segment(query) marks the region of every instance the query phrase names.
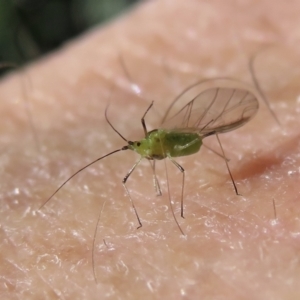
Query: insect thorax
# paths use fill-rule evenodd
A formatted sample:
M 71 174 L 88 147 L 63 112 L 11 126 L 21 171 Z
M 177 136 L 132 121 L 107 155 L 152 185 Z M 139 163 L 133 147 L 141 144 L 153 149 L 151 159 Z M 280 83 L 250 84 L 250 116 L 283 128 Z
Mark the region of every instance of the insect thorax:
M 157 129 L 149 132 L 147 137 L 139 141 L 134 142 L 130 149 L 138 153 L 143 157 L 150 159 L 156 159 L 158 160 L 166 158 L 168 156 L 173 157 L 177 157 L 190 155 L 198 152 L 202 144 L 202 140 L 200 136 L 196 133 L 191 133 L 181 132 L 174 130 Z

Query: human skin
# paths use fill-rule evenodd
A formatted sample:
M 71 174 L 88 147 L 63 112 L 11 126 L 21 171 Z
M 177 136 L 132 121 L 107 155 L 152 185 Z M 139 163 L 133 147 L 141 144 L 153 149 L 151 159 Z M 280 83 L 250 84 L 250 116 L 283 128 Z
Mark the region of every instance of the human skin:
M 103 27 L 98 28 L 30 66 L 22 74 L 13 74 L 0 85 L 1 145 L 1 234 L 0 293 L 2 299 L 180 299 L 298 299 L 300 295 L 299 235 L 300 231 L 298 194 L 300 157 L 298 104 L 299 84 L 299 64 L 298 20 L 299 2 L 291 0 L 288 7 L 284 1 L 243 1 L 166 1 L 147 2 L 129 14 Z M 180 217 L 181 176 L 171 163 L 167 164 L 169 181 L 165 180 L 165 164 L 159 161 L 157 171 L 164 196 L 155 196 L 149 163 L 142 164 L 128 180 L 128 187 L 144 227 L 137 230 L 138 223 L 122 185 L 122 179 L 139 157 L 129 151 L 111 156 L 82 172 L 65 185 L 46 205 L 39 209 L 60 184 L 84 165 L 126 144 L 107 124 L 103 113 L 109 101 L 108 118 L 124 137 L 134 140 L 143 136 L 140 120 L 150 102 L 154 100 L 154 106 L 145 119 L 155 129 L 156 114 L 161 114 L 176 95 L 190 84 L 207 77 L 228 76 L 251 83 L 248 61 L 256 52 L 255 73 L 282 125 L 277 124 L 262 101 L 256 117 L 243 127 L 220 136 L 233 175 L 241 196 L 235 194 L 223 159 L 204 148 L 197 154 L 176 160 L 186 169 L 184 204 L 185 220 Z M 177 219 L 186 236 L 181 235 L 170 213 L 166 181 L 169 185 Z M 96 285 L 92 265 L 93 237 L 98 216 L 105 201 L 95 241 L 94 269 L 97 279 Z M 28 102 L 35 130 L 33 134 L 24 106 L 24 99 Z M 220 152 L 214 137 L 209 137 L 206 143 Z M 132 85 L 137 84 L 142 91 L 140 98 L 133 92 Z M 120 54 L 125 64 L 129 77 L 120 64 Z

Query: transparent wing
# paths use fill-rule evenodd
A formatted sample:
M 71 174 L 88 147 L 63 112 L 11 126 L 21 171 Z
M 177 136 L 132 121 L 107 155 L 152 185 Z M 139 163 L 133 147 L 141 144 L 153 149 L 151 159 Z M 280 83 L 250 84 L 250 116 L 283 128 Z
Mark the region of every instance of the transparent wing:
M 256 113 L 259 107 L 258 100 L 254 90 L 248 85 L 238 81 L 226 79 L 220 79 L 218 80 L 208 80 L 204 82 L 197 83 L 184 90 L 173 102 L 167 111 L 162 121 L 161 127 L 165 129 L 175 130 L 190 132 L 198 132 L 204 135 L 216 133 L 222 133 L 233 130 L 247 123 Z M 177 108 L 181 105 L 181 109 Z

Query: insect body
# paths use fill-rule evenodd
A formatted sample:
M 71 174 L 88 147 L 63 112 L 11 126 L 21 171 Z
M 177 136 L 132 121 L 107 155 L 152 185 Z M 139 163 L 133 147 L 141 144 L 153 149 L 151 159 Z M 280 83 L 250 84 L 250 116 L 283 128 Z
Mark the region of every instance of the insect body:
M 189 133 L 173 131 L 170 131 L 162 129 L 157 129 L 148 133 L 146 137 L 140 141 L 136 142 L 129 146 L 129 150 L 133 150 L 142 156 L 150 160 L 161 160 L 167 157 L 177 157 L 190 155 L 196 153 L 200 150 L 202 143 L 201 137 L 196 133 Z
M 259 107 L 257 98 L 249 86 L 236 81 L 228 80 L 222 80 L 217 87 L 206 88 L 203 82 L 196 83 L 185 90 L 177 97 L 167 111 L 162 121 L 160 128 L 148 132 L 145 121 L 146 115 L 153 105 L 153 101 L 142 117 L 141 121 L 145 136 L 144 138 L 138 141 L 130 141 L 123 137 L 121 133 L 116 130 L 107 117 L 107 108 L 104 116 L 111 127 L 127 144 L 123 147 L 105 155 L 97 159 L 79 170 L 66 180 L 48 199 L 40 208 L 41 209 L 66 183 L 83 170 L 95 163 L 117 152 L 128 150 L 132 150 L 140 155 L 139 159 L 125 176 L 122 183 L 130 200 L 139 224 L 138 228 L 142 226 L 141 222 L 130 194 L 126 185 L 127 180 L 135 169 L 144 158 L 150 161 L 154 174 L 154 182 L 159 195 L 160 189 L 155 173 L 155 161 L 167 158 L 179 169 L 183 176 L 182 183 L 181 206 L 181 215 L 183 218 L 184 170 L 173 158 L 190 155 L 196 153 L 200 150 L 204 138 L 211 135 L 216 135 L 222 151 L 222 156 L 226 158 L 219 139 L 218 134 L 233 130 L 247 123 L 256 113 Z M 226 159 L 225 160 L 227 168 L 235 189 L 236 195 L 238 193 Z M 171 206 L 171 210 L 176 223 L 183 235 L 184 234 L 177 221 Z M 187 102 L 182 108 L 178 110 L 177 106 Z M 212 83 L 212 81 L 207 81 L 207 83 Z M 175 109 L 176 113 L 172 114 Z

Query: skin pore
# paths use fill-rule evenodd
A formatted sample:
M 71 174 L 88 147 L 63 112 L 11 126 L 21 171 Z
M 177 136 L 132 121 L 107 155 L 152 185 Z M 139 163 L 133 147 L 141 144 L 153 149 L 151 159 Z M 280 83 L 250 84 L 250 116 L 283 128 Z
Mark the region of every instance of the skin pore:
M 157 298 L 178 299 L 295 299 L 300 295 L 299 254 L 300 210 L 298 195 L 300 158 L 299 129 L 299 56 L 297 0 L 288 5 L 271 1 L 164 1 L 147 2 L 129 14 L 103 27 L 98 28 L 27 68 L 25 74 L 13 74 L 0 85 L 1 145 L 1 256 L 0 273 L 3 279 L 0 288 L 2 298 L 43 299 L 153 299 Z M 167 163 L 170 189 L 176 215 L 186 237 L 181 235 L 168 208 L 168 198 L 164 162 L 157 163 L 157 173 L 163 192 L 163 197 L 156 197 L 152 182 L 152 171 L 147 161 L 128 178 L 128 187 L 144 227 L 136 230 L 138 223 L 121 183 L 123 178 L 139 157 L 129 151 L 109 157 L 76 176 L 42 210 L 36 211 L 61 183 L 79 169 L 93 160 L 125 145 L 118 135 L 112 131 L 105 120 L 104 111 L 109 101 L 108 118 L 126 139 L 135 140 L 144 136 L 140 120 L 151 100 L 155 105 L 146 118 L 148 129 L 153 129 L 174 97 L 190 84 L 207 77 L 228 76 L 251 83 L 248 63 L 251 56 L 258 52 L 255 62 L 256 75 L 281 123 L 279 127 L 261 101 L 258 115 L 242 128 L 219 136 L 241 196 L 236 196 L 223 159 L 203 148 L 198 154 L 177 160 L 186 170 L 184 206 L 185 219 L 180 218 L 181 175 L 171 163 Z M 39 150 L 35 144 L 22 101 L 24 94 L 21 88 L 24 76 L 28 76 L 32 88 L 26 89 L 39 142 Z M 93 275 L 91 256 L 95 226 L 104 202 L 96 239 L 95 260 L 96 284 Z M 205 143 L 220 152 L 216 139 L 210 136 Z M 130 76 L 126 75 L 120 63 L 121 53 Z M 136 83 L 142 91 L 140 98 L 133 90 Z

